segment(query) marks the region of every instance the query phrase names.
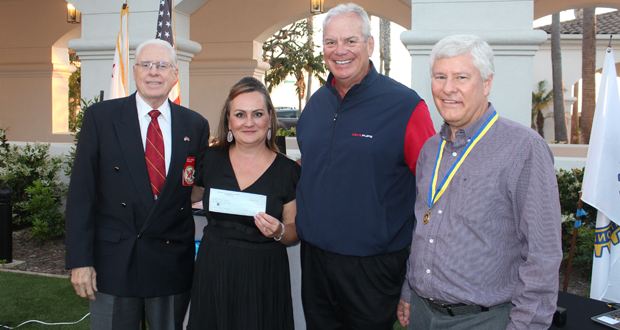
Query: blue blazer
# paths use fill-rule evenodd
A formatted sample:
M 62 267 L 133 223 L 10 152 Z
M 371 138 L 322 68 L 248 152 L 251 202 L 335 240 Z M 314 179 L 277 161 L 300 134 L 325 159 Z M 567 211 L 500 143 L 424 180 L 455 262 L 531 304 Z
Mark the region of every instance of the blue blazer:
M 154 200 L 146 164 L 137 111 L 135 94 L 128 97 L 101 102 L 91 106 L 85 111 L 67 198 L 66 213 L 66 269 L 93 266 L 97 274 L 97 285 L 100 292 L 118 296 L 137 297 L 152 297 L 178 294 L 190 290 L 193 273 L 195 247 L 194 240 L 194 224 L 190 198 L 192 187 L 183 185 L 183 172 L 187 159 L 192 157 L 196 160 L 202 145 L 207 143 L 210 132 L 208 122 L 200 114 L 171 102 L 172 154 L 166 181 L 158 201 Z

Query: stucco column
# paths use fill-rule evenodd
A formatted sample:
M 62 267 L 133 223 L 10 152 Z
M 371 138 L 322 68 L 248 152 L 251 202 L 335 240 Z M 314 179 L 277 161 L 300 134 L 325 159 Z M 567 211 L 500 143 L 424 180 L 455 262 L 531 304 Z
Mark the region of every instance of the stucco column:
M 567 127 L 567 133 L 568 139 L 570 142 L 571 133 L 572 133 L 571 129 L 572 117 L 572 108 L 573 104 L 577 101 L 577 97 L 567 96 L 566 94 L 571 94 L 571 92 L 567 91 L 564 96 L 565 115 Z
M 117 35 L 120 28 L 120 19 L 121 1 L 73 0 L 74 5 L 82 14 L 82 34 L 80 39 L 74 39 L 69 42 L 69 48 L 75 51 L 81 60 L 82 68 L 82 98 L 89 100 L 99 95 L 100 90 L 104 91 L 104 98 L 108 100 L 111 80 L 111 76 Z M 144 40 L 155 38 L 156 33 L 159 2 L 144 0 L 131 0 L 129 4 L 128 29 L 130 54 L 129 55 L 129 70 L 130 94 L 136 90 L 132 70 L 135 47 Z M 179 81 L 181 92 L 181 104 L 190 107 L 189 64 L 195 54 L 201 51 L 201 45 L 189 39 L 189 15 L 177 10 L 175 14 L 176 24 L 176 41 L 179 73 Z
M 498 111 L 499 115 L 530 127 L 532 71 L 533 57 L 538 48 L 547 38 L 546 32 L 533 30 L 533 0 L 497 0 L 493 1 L 479 0 L 449 0 L 439 2 L 435 0 L 412 0 L 412 29 L 401 34 L 401 39 L 412 56 L 412 86 L 427 102 L 435 127 L 439 128 L 443 120 L 439 115 L 433 102 L 430 85 L 429 56 L 434 44 L 446 36 L 457 34 L 473 34 L 485 39 L 494 50 L 495 75 L 489 99 Z
M 190 69 L 191 79 L 191 89 L 193 109 L 201 113 L 209 121 L 212 135 L 216 136 L 220 116 L 220 112 L 231 87 L 241 79 L 246 76 L 252 76 L 262 81 L 264 74 L 269 68 L 269 64 L 261 61 L 252 59 L 222 60 L 213 59 L 215 60 L 207 60 L 193 61 Z

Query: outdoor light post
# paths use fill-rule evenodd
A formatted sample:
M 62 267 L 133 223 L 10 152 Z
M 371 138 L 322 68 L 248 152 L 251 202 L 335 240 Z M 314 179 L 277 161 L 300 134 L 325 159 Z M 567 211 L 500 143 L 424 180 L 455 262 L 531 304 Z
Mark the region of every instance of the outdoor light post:
M 12 190 L 9 186 L 0 187 L 0 260 L 4 263 L 10 263 L 13 261 L 12 256 L 12 206 L 11 202 Z
M 315 15 L 322 14 L 324 10 L 324 0 L 311 0 L 311 8 L 310 12 Z
M 81 23 L 81 14 L 71 3 L 67 4 L 67 23 L 77 24 Z

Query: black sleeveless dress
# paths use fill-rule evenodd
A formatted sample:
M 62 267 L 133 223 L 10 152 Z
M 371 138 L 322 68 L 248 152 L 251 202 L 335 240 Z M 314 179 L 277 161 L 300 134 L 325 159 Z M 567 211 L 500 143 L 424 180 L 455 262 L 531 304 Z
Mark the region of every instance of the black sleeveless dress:
M 255 226 L 253 217 L 225 214 L 208 211 L 210 188 L 240 191 L 229 157 L 229 152 L 216 146 L 207 149 L 196 171 L 195 184 L 205 188 L 203 203 L 208 220 L 197 256 L 192 291 L 188 329 L 229 330 L 227 329 L 285 330 L 294 329 L 288 258 L 285 245 L 264 236 Z M 295 191 L 301 169 L 299 165 L 285 156 L 279 153 L 268 169 L 251 185 L 242 192 L 267 195 L 266 213 L 282 221 L 283 205 L 295 199 Z

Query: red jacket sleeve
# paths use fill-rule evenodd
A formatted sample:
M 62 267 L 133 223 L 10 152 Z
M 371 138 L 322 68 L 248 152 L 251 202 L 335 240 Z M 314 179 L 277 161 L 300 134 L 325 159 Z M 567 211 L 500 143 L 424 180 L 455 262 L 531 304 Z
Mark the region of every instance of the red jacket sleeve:
M 427 139 L 436 134 L 430 115 L 428 108 L 423 99 L 418 104 L 414 110 L 408 122 L 406 130 L 404 148 L 405 160 L 414 176 L 416 172 L 416 165 L 419 154 L 422 147 L 427 140 Z

